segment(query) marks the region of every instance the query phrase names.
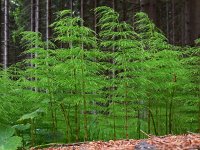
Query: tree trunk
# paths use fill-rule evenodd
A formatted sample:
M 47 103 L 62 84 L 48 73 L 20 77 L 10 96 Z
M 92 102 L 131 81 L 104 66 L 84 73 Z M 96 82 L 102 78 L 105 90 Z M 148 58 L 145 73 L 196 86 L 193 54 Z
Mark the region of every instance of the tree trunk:
M 2 0 L 0 0 L 0 54 L 1 56 L 3 48 L 2 43 Z M 0 57 L 0 62 L 2 62 L 2 58 Z
M 80 0 L 80 6 L 81 4 L 80 9 L 80 16 L 83 20 L 84 16 L 84 9 L 83 5 L 84 7 L 84 2 L 83 1 L 85 0 Z M 83 22 L 81 22 L 82 27 L 83 26 Z
M 30 17 L 31 21 L 31 31 L 34 32 L 35 30 L 35 0 L 31 0 L 31 19 Z M 30 56 L 27 57 L 30 57 L 32 59 L 33 58 L 33 54 L 31 52 Z M 33 67 L 32 63 L 31 62 L 31 67 Z
M 190 22 L 191 28 L 190 26 L 191 30 L 190 29 L 191 36 L 191 42 L 194 43 L 194 40 L 198 38 L 200 38 L 200 8 L 199 10 L 200 6 L 200 0 L 191 0 L 189 1 L 191 9 L 190 10 Z
M 50 12 L 52 11 L 50 11 L 51 7 L 51 0 L 46 0 L 46 48 L 48 49 L 49 48 L 49 44 L 47 43 L 49 43 L 50 31 L 49 25 L 51 22 L 50 23 L 51 19 L 50 16 L 51 16 Z
M 190 16 L 189 11 L 190 13 L 189 6 L 190 1 L 188 0 L 186 0 L 185 5 L 185 15 L 184 13 L 185 19 L 185 23 L 184 21 L 185 25 L 184 24 L 185 28 L 185 32 L 184 30 L 185 34 L 185 38 L 183 39 L 185 39 L 185 43 L 183 44 L 189 44 L 190 42 L 190 30 L 189 26 L 190 20 Z
M 124 0 L 123 1 L 123 21 L 127 21 L 127 7 L 126 3 L 128 3 Z
M 4 35 L 3 46 L 4 44 L 3 49 L 3 67 L 5 70 L 8 66 L 8 14 L 9 16 L 8 12 L 9 14 L 8 8 L 9 10 L 9 0 L 4 0 Z
M 94 30 L 96 34 L 97 32 L 97 17 L 95 13 L 94 14 Z M 98 7 L 98 0 L 94 0 L 94 9 Z
M 175 44 L 175 4 L 174 0 L 172 0 L 172 42 L 170 43 Z
M 35 32 L 39 32 L 39 0 L 36 0 L 35 7 Z
M 34 20 L 35 17 L 34 12 L 35 12 L 34 8 L 35 4 L 35 1 L 33 0 L 31 0 L 31 31 L 34 32 L 35 28 L 35 18 Z
M 149 16 L 153 21 L 154 19 L 155 25 L 157 21 L 156 10 L 156 1 L 154 0 L 150 0 L 149 3 Z
M 167 0 L 166 5 L 166 31 L 167 39 L 171 38 L 170 37 L 169 34 L 170 36 L 169 27 L 169 3 Z
M 70 0 L 70 10 L 72 11 L 71 16 L 73 15 L 73 0 Z

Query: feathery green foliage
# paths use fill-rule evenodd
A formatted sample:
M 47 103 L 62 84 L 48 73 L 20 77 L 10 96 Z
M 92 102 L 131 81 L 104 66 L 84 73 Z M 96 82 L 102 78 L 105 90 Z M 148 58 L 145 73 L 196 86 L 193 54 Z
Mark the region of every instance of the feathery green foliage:
M 200 122 L 199 113 L 200 109 L 199 94 L 199 39 L 196 47 L 177 47 L 169 44 L 167 40 L 160 30 L 155 26 L 145 13 L 141 12 L 137 13 L 135 17 L 136 21 L 133 27 L 125 22 L 119 21 L 119 14 L 109 7 L 104 6 L 96 8 L 95 12 L 98 18 L 98 26 L 101 30 L 98 34 L 83 25 L 83 20 L 79 17 L 71 17 L 71 11 L 67 10 L 61 11 L 57 13 L 57 19 L 51 26 L 54 32 L 53 40 L 47 43 L 43 42 L 41 33 L 26 31 L 21 33 L 22 38 L 21 43 L 26 50 L 22 55 L 27 56 L 26 59 L 10 67 L 6 70 L 0 70 L 0 118 L 2 123 L 13 126 L 16 130 L 18 135 L 23 136 L 23 147 L 29 145 L 42 144 L 50 142 L 68 142 L 91 140 L 104 140 L 126 138 L 144 138 L 141 134 L 141 130 L 151 134 L 161 135 L 171 133 L 182 133 L 189 130 L 196 131 L 200 129 Z M 192 122 L 193 127 L 189 126 Z

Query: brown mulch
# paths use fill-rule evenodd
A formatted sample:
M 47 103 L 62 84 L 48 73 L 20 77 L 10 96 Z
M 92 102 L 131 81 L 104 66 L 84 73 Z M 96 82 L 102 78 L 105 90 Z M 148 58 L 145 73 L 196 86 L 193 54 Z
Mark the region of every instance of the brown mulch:
M 81 144 L 76 143 L 74 144 L 69 144 L 68 146 L 64 145 L 59 145 L 52 147 L 48 148 L 38 149 L 37 150 L 200 150 L 200 134 L 187 134 L 185 135 L 180 135 L 174 136 L 176 135 L 171 135 L 159 137 L 153 136 L 149 136 L 149 139 L 139 140 L 132 140 L 134 139 L 126 140 L 119 140 L 115 141 L 111 140 L 107 142 L 100 141 L 92 142 L 88 142 Z M 37 149 L 32 148 L 31 150 L 35 150 Z

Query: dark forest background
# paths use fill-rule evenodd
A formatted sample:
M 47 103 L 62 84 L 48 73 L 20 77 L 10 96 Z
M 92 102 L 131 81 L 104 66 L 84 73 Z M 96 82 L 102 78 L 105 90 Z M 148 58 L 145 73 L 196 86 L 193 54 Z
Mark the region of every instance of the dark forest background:
M 157 26 L 164 34 L 168 39 L 171 44 L 182 46 L 187 45 L 194 45 L 194 40 L 200 37 L 200 0 L 1 0 L 1 15 L 0 13 L 1 21 L 1 43 L 0 47 L 1 47 L 0 63 L 7 67 L 12 64 L 17 62 L 22 59 L 20 54 L 23 50 L 19 42 L 20 38 L 19 33 L 26 30 L 37 31 L 42 32 L 44 40 L 50 39 L 52 35 L 51 30 L 48 26 L 55 20 L 56 12 L 60 10 L 69 9 L 73 10 L 73 16 L 80 16 L 85 20 L 84 25 L 89 27 L 93 29 L 98 32 L 98 28 L 96 26 L 97 19 L 93 12 L 94 8 L 104 5 L 114 8 L 119 14 L 120 12 L 121 20 L 126 21 L 132 24 L 134 23 L 134 13 L 141 11 L 145 11 Z

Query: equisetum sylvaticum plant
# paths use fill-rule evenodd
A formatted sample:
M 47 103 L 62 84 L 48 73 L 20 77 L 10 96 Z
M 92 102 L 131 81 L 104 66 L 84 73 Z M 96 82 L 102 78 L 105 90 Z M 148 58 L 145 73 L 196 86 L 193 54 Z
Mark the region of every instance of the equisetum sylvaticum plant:
M 29 145 L 42 144 L 54 142 L 67 142 L 67 143 L 92 140 L 104 140 L 126 138 L 141 138 L 145 137 L 144 133 L 159 135 L 178 133 L 189 130 L 196 131 L 200 131 L 200 126 L 199 77 L 199 46 L 200 40 L 196 40 L 196 46 L 192 47 L 181 47 L 170 45 L 164 35 L 147 16 L 144 12 L 136 13 L 134 18 L 135 22 L 133 26 L 121 20 L 119 14 L 109 7 L 103 6 L 95 9 L 95 14 L 97 18 L 97 25 L 95 31 L 85 26 L 82 18 L 78 17 L 73 17 L 73 12 L 66 10 L 58 12 L 55 22 L 50 25 L 53 32 L 52 38 L 44 42 L 41 33 L 26 31 L 20 33 L 21 39 L 21 44 L 25 51 L 21 54 L 25 59 L 5 69 L 0 70 L 0 117 L 2 124 L 13 126 L 17 135 L 22 137 L 22 145 L 17 141 L 16 146 L 26 147 Z M 10 138 L 14 134 L 12 129 L 12 135 L 8 134 Z

